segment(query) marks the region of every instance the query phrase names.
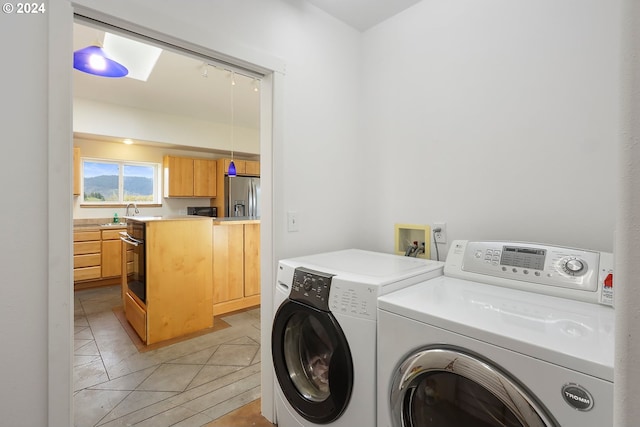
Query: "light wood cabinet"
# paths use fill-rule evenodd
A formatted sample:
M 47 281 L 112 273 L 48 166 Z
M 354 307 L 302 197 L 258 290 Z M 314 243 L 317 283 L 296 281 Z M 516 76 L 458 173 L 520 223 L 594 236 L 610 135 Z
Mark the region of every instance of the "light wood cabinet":
M 260 285 L 260 224 L 244 224 L 244 271 L 245 275 L 244 280 L 244 296 L 247 297 L 259 295 L 261 290 Z
M 101 278 L 101 238 L 100 231 L 79 231 L 74 233 L 74 282 L 81 281 L 99 279 Z
M 119 283 L 122 272 L 122 245 L 119 234 L 123 229 L 102 230 L 98 229 L 85 231 L 79 230 L 74 230 L 74 287 L 78 289 L 115 284 Z
M 214 315 L 226 313 L 240 309 L 254 306 L 260 303 L 260 223 L 222 222 L 213 226 L 213 309 Z
M 73 195 L 76 196 L 80 195 L 81 191 L 81 169 L 80 148 L 75 146 L 73 149 Z
M 171 156 L 164 156 L 163 160 L 164 176 L 164 197 L 206 197 L 211 198 L 216 197 L 217 191 L 217 178 L 216 174 L 217 168 L 217 164 L 216 160 L 206 159 L 199 159 Z
M 106 278 L 120 276 L 122 273 L 122 243 L 120 239 L 120 230 L 102 230 L 102 236 L 101 249 L 102 261 L 101 265 L 102 269 L 102 278 Z
M 260 161 L 255 161 L 241 160 L 233 159 L 236 170 L 237 175 L 254 176 L 260 176 Z M 223 175 L 228 173 L 229 163 L 230 165 L 231 159 L 222 159 L 223 167 Z
M 146 282 L 146 301 L 142 302 L 129 292 L 125 292 L 124 300 L 126 317 L 143 341 L 150 344 L 178 337 L 213 327 L 212 292 L 212 232 L 211 219 L 191 219 L 150 221 L 145 224 L 145 260 Z M 126 262 L 126 256 L 121 259 Z

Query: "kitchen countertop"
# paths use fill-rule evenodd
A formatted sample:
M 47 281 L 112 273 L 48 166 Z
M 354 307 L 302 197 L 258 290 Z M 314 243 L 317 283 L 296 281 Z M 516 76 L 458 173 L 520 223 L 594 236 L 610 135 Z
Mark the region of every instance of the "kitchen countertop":
M 140 216 L 122 217 L 128 220 L 133 220 L 143 222 L 168 221 L 175 221 L 173 220 L 182 221 L 205 220 L 211 220 L 211 218 L 209 217 L 190 215 L 166 215 L 164 216 Z
M 200 216 L 169 215 L 165 216 L 140 216 L 120 217 L 120 223 L 113 223 L 111 218 L 96 218 L 74 219 L 73 224 L 74 230 L 90 231 L 110 229 L 125 229 L 127 226 L 126 222 L 130 220 L 145 222 L 175 220 L 184 220 L 188 221 L 197 220 L 211 220 L 211 218 Z
M 111 218 L 87 218 L 83 219 L 73 219 L 73 226 L 74 230 L 90 231 L 108 229 L 122 229 L 126 228 L 126 222 L 113 223 Z

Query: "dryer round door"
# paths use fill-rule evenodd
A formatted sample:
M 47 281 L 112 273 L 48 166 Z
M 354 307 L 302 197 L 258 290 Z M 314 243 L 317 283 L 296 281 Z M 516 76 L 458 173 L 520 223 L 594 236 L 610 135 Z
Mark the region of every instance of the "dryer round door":
M 391 412 L 394 427 L 446 427 L 469 426 L 494 427 L 556 427 L 557 425 L 538 402 L 505 373 L 488 363 L 465 352 L 450 348 L 430 348 L 413 353 L 405 360 L 396 372 L 393 379 L 390 398 Z
M 353 386 L 353 362 L 346 338 L 340 326 L 333 315 L 295 301 L 289 300 L 282 304 L 275 315 L 272 332 L 272 355 L 276 375 L 282 391 L 289 403 L 303 418 L 314 423 L 329 423 L 340 417 L 348 405 Z

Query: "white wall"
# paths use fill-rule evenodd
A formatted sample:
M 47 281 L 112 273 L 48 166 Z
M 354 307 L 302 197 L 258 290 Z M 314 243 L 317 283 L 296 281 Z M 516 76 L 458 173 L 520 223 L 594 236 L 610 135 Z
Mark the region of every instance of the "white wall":
M 0 237 L 3 243 L 0 252 L 0 269 L 2 273 L 2 284 L 0 288 L 0 335 L 3 341 L 0 351 L 0 376 L 2 383 L 0 390 L 0 409 L 2 424 L 17 426 L 47 426 L 48 336 L 47 318 L 48 300 L 47 296 L 49 267 L 47 206 L 48 180 L 47 118 L 48 64 L 40 58 L 47 58 L 47 16 L 31 16 L 27 20 L 20 16 L 4 14 L 1 18 L 2 33 L 9 36 L 0 37 L 0 49 L 7 64 L 21 64 L 20 66 L 2 67 L 0 74 L 3 113 L 0 118 L 1 136 L 6 154 L 0 174 L 4 210 L 0 214 Z M 60 242 L 63 248 L 65 243 L 70 244 L 69 240 Z
M 147 141 L 191 146 L 206 149 L 212 149 L 229 151 L 233 149 L 236 153 L 259 154 L 259 130 L 237 125 L 234 126 L 234 136 L 233 147 L 230 140 L 231 126 L 222 123 L 211 121 L 206 121 L 121 106 L 79 98 L 75 98 L 73 122 L 74 132 L 142 141 Z
M 619 89 L 619 3 L 590 0 L 515 2 L 508 0 L 460 0 L 454 1 L 426 0 L 364 33 L 362 120 L 361 150 L 368 179 L 369 220 L 363 225 L 368 234 L 367 243 L 379 250 L 390 251 L 393 247 L 393 226 L 394 222 L 424 224 L 447 222 L 448 239 L 504 239 L 536 241 L 612 252 L 615 215 L 615 169 Z

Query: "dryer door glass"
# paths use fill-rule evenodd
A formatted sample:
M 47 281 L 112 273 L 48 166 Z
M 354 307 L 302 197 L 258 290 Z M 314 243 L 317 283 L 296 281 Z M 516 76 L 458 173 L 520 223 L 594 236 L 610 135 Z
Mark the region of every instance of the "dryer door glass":
M 445 372 L 441 372 L 423 376 L 409 392 L 405 400 L 405 417 L 407 421 L 406 426 L 431 426 L 446 427 L 465 426 L 488 427 L 525 427 L 508 407 L 486 389 L 478 384 L 459 375 Z
M 291 317 L 286 327 L 284 337 L 284 351 L 285 361 L 292 380 L 298 390 L 306 399 L 317 402 L 325 400 L 330 395 L 329 378 L 329 371 L 332 357 L 336 344 L 335 340 L 331 339 L 327 331 L 315 317 L 297 313 Z
M 463 426 L 486 427 L 556 427 L 555 423 L 539 403 L 518 384 L 498 368 L 474 356 L 449 348 L 435 348 L 420 351 L 410 355 L 395 373 L 391 396 L 391 404 L 395 425 L 405 427 L 454 427 Z
M 319 424 L 329 423 L 340 417 L 348 405 L 354 385 L 354 371 L 352 357 L 347 340 L 341 327 L 332 313 L 323 311 L 296 301 L 289 300 L 281 305 L 274 318 L 272 333 L 272 355 L 275 372 L 282 393 L 294 410 L 307 420 Z

